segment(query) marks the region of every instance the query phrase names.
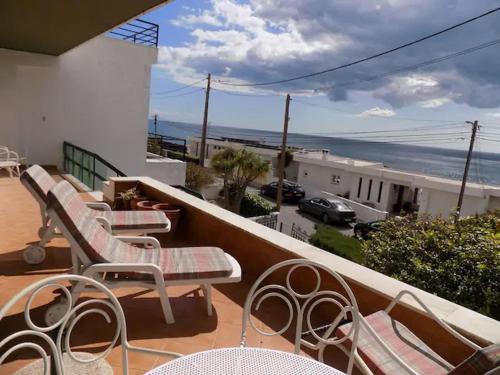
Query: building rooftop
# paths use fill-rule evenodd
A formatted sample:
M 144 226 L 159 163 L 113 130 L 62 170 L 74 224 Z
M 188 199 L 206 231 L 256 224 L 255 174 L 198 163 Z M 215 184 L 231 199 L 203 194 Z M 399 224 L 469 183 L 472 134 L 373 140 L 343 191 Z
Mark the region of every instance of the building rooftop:
M 192 286 L 168 287 L 176 323 L 169 325 L 165 324 L 157 293 L 137 288 L 121 288 L 113 290 L 123 307 L 127 321 L 129 342 L 134 345 L 186 354 L 214 348 L 239 346 L 244 300 L 254 280 L 271 265 L 289 258 L 304 258 L 316 261 L 341 274 L 353 290 L 362 314 L 368 314 L 386 307 L 390 299 L 403 289 L 413 291 L 440 317 L 482 345 L 500 341 L 500 323 L 492 319 L 356 264 L 234 214 L 179 190 L 147 177 L 111 178 L 105 197 L 138 184 L 153 199 L 183 206 L 186 219 L 181 221 L 174 240 L 166 246 L 199 246 L 208 245 L 220 247 L 237 259 L 243 270 L 242 282 L 213 286 L 213 317 L 207 317 L 204 301 L 199 289 Z M 38 240 L 37 231 L 41 224 L 38 205 L 17 179 L 0 178 L 0 211 L 0 226 L 2 230 L 0 237 L 0 299 L 7 301 L 24 287 L 49 276 L 67 272 L 71 265 L 68 243 L 63 239 L 54 239 L 47 246 L 47 258 L 41 265 L 27 265 L 22 258 L 23 249 Z M 432 322 L 419 306 L 410 300 L 403 299 L 403 304 L 395 310 L 395 316 L 452 364 L 457 364 L 469 355 L 470 351 Z M 73 349 L 101 352 L 110 338 L 110 329 L 97 321 L 83 320 L 75 330 L 75 336 L 72 340 Z M 283 327 L 288 313 L 287 306 L 277 301 L 271 301 L 253 314 L 257 327 L 276 332 Z M 249 345 L 293 352 L 290 329 L 280 336 L 266 337 L 249 330 Z M 142 373 L 167 361 L 162 357 L 130 353 L 129 362 L 132 374 Z M 0 340 L 21 328 L 23 321 L 22 306 L 16 306 L 8 316 L 0 322 Z M 0 366 L 0 373 L 10 373 L 36 358 L 34 354 L 24 352 L 9 357 L 4 365 Z M 329 349 L 325 354 L 325 362 L 341 370 L 345 370 L 345 356 L 336 349 Z M 34 319 L 40 319 L 54 295 L 47 293 L 37 298 L 32 307 Z M 108 358 L 116 373 L 120 373 L 119 347 L 115 347 Z M 336 282 L 323 278 L 322 284 L 333 291 L 338 287 Z M 325 309 L 315 318 L 329 321 Z M 301 286 L 307 289 L 307 279 L 300 279 Z M 83 192 L 82 197 L 92 201 L 92 195 Z M 307 351 L 302 354 L 316 357 L 316 353 Z M 164 245 L 166 238 L 159 236 Z

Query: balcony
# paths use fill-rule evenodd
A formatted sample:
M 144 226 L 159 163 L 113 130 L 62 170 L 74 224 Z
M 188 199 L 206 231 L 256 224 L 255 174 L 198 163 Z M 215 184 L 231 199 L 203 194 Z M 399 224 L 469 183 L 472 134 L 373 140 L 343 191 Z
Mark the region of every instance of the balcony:
M 176 322 L 170 326 L 165 323 L 156 293 L 134 288 L 118 289 L 114 291 L 123 307 L 127 321 L 129 341 L 133 344 L 151 348 L 174 351 L 184 354 L 215 348 L 238 346 L 241 332 L 242 305 L 252 282 L 267 268 L 280 261 L 293 258 L 307 258 L 321 263 L 342 275 L 353 290 L 362 313 L 369 314 L 386 307 L 390 299 L 404 288 L 414 292 L 439 316 L 481 345 L 500 341 L 500 323 L 494 320 L 390 278 L 236 215 L 175 188 L 146 177 L 112 177 L 104 192 L 105 199 L 113 199 L 116 193 L 137 185 L 150 197 L 158 201 L 174 203 L 184 208 L 184 213 L 174 238 L 158 236 L 161 242 L 169 246 L 195 246 L 208 245 L 220 247 L 237 259 L 243 269 L 243 280 L 239 283 L 214 286 L 213 297 L 214 316 L 207 317 L 200 291 L 194 286 L 168 287 Z M 44 263 L 36 266 L 27 266 L 22 259 L 22 250 L 29 244 L 38 240 L 37 231 L 41 224 L 37 204 L 18 180 L 1 177 L 0 214 L 0 300 L 5 301 L 25 286 L 51 275 L 66 272 L 72 266 L 67 241 L 60 239 L 52 240 L 47 247 L 47 257 Z M 394 309 L 394 316 L 412 330 L 439 354 L 453 364 L 457 364 L 472 353 L 461 343 L 453 339 L 438 326 L 413 302 L 404 300 L 404 304 Z M 76 330 L 73 347 L 100 352 L 111 338 L 106 329 L 97 322 L 83 320 Z M 283 326 L 287 307 L 275 301 L 264 306 L 254 318 L 258 326 L 268 330 L 278 330 Z M 293 347 L 288 330 L 281 336 L 267 337 L 251 332 L 248 345 L 291 351 Z M 142 373 L 162 363 L 164 358 L 132 354 L 129 359 L 130 373 Z M 23 320 L 22 312 L 23 306 L 16 306 L 15 310 L 0 323 L 0 339 L 19 329 Z M 0 373 L 10 373 L 36 358 L 33 352 L 24 352 L 16 356 L 12 355 L 0 369 Z M 333 348 L 325 353 L 325 362 L 341 370 L 345 369 L 345 355 Z M 55 296 L 49 294 L 36 300 L 33 306 L 33 317 L 38 320 Z M 115 347 L 108 358 L 116 373 L 120 373 L 119 347 Z M 323 287 L 338 291 L 339 286 L 331 279 L 323 278 Z M 310 279 L 303 277 L 298 280 L 301 289 L 310 290 Z M 328 306 L 319 311 L 318 319 L 328 321 Z M 83 199 L 92 200 L 91 195 L 82 192 Z M 54 178 L 60 178 L 55 170 Z M 313 352 L 303 354 L 314 356 Z
M 140 19 L 135 19 L 117 27 L 108 33 L 111 37 L 132 42 L 136 44 L 140 44 L 145 46 L 158 47 L 159 25 Z

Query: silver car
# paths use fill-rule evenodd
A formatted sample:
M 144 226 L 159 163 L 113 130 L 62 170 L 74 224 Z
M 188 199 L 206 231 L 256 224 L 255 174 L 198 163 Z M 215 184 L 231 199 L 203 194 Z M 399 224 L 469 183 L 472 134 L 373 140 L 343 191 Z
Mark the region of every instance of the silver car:
M 330 222 L 343 223 L 350 223 L 356 221 L 356 215 L 352 208 L 342 201 L 333 199 L 315 198 L 309 199 L 302 199 L 298 205 L 300 211 L 313 215 L 320 218 L 326 224 Z

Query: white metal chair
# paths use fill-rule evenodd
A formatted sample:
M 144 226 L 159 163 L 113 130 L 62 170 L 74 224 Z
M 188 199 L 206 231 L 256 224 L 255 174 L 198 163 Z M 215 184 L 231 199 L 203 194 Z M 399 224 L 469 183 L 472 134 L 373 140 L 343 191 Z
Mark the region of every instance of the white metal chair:
M 112 369 L 104 359 L 118 342 L 121 346 L 121 361 L 123 374 L 128 374 L 128 352 L 134 352 L 173 357 L 182 356 L 177 353 L 157 350 L 130 345 L 127 339 L 127 328 L 123 310 L 119 302 L 109 289 L 95 280 L 77 275 L 58 275 L 41 280 L 25 288 L 17 294 L 0 309 L 0 327 L 9 310 L 18 302 L 26 300 L 24 314 L 24 322 L 28 328 L 14 333 L 0 341 L 0 366 L 13 353 L 19 351 L 35 351 L 41 356 L 41 360 L 29 364 L 24 373 L 42 373 L 46 375 L 53 373 L 60 375 L 71 373 L 80 374 L 90 374 L 99 369 L 101 375 Z M 88 315 L 104 318 L 107 324 L 111 324 L 116 319 L 116 326 L 112 340 L 107 349 L 97 356 L 85 353 L 71 351 L 70 343 L 73 330 L 78 321 Z M 30 310 L 33 301 L 44 289 L 60 289 L 65 297 L 65 304 L 61 314 L 49 325 L 41 326 L 32 321 Z M 78 304 L 78 296 L 74 291 L 75 287 L 69 288 L 71 284 L 102 294 L 108 299 L 87 299 Z M 56 369 L 51 368 L 52 364 Z
M 169 219 L 162 212 L 156 211 L 112 211 L 109 205 L 103 202 L 82 202 L 82 209 L 87 215 L 97 217 L 109 232 L 115 234 L 125 234 L 130 233 L 139 234 L 160 233 L 169 232 L 171 227 Z M 47 192 L 58 183 L 39 165 L 33 165 L 23 172 L 20 179 L 22 183 L 35 199 L 39 205 L 42 222 L 42 226 L 39 231 L 40 242 L 36 244 L 28 246 L 23 253 L 24 260 L 29 264 L 38 264 L 44 261 L 45 255 L 45 251 L 44 247 L 51 239 L 60 235 L 57 231 L 56 227 L 50 221 L 46 213 Z M 65 188 L 72 191 L 77 191 L 68 183 Z
M 129 287 L 139 287 L 156 290 L 159 295 L 166 322 L 173 323 L 174 319 L 166 289 L 167 286 L 180 285 L 201 285 L 206 301 L 208 315 L 212 315 L 211 284 L 240 282 L 241 276 L 241 268 L 235 259 L 220 248 L 207 247 L 162 248 L 155 237 L 114 236 L 107 232 L 95 217 L 89 216 L 82 212 L 82 202 L 75 191 L 69 190 L 65 186 L 68 182 L 62 181 L 50 190 L 47 197 L 47 213 L 52 221 L 61 231 L 70 244 L 72 253 L 73 273 L 94 278 L 110 288 Z M 147 248 L 136 247 L 129 244 L 142 245 Z M 76 287 L 74 292 L 78 296 L 79 291 Z
M 21 159 L 18 154 L 14 151 L 10 150 L 7 146 L 0 146 L 0 170 L 5 168 L 8 172 L 10 177 L 14 177 L 14 172 L 16 172 L 18 178 L 20 174 Z
M 306 259 L 293 259 L 278 263 L 267 270 L 257 279 L 250 290 L 245 302 L 242 325 L 241 346 L 246 346 L 247 332 L 247 325 L 251 326 L 255 331 L 265 336 L 272 336 L 284 334 L 291 326 L 294 330 L 294 353 L 299 355 L 301 346 L 318 351 L 318 358 L 322 363 L 325 348 L 330 345 L 336 345 L 349 356 L 347 374 L 351 374 L 354 363 L 359 358 L 356 347 L 359 331 L 359 312 L 356 300 L 350 288 L 340 275 L 324 266 Z M 289 314 L 288 320 L 282 329 L 271 332 L 266 332 L 256 327 L 251 317 L 251 311 L 255 302 L 256 312 L 266 299 L 275 297 L 282 300 L 288 308 Z M 293 273 L 302 269 L 308 269 L 312 271 L 315 278 L 312 282 L 316 285 L 313 290 L 307 293 L 299 293 L 293 288 L 291 278 Z M 324 303 L 334 304 L 338 312 L 333 318 L 330 324 L 320 327 L 313 327 L 311 316 L 317 306 Z M 320 271 L 325 272 L 340 284 L 342 292 L 321 289 L 321 278 Z M 353 325 L 345 337 L 331 337 L 333 332 L 340 322 L 352 318 Z M 266 280 L 271 274 L 286 271 L 285 286 L 277 284 L 266 284 Z M 355 344 L 346 350 L 341 344 L 348 340 Z M 312 336 L 316 343 L 304 339 L 305 336 Z

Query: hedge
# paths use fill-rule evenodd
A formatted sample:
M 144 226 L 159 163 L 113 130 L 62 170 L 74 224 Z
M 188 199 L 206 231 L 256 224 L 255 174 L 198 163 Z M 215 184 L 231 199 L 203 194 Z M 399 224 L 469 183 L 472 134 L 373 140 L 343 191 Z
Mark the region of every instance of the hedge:
M 316 228 L 316 232 L 310 237 L 309 242 L 313 245 L 329 252 L 353 261 L 362 265 L 364 261 L 364 255 L 362 250 L 360 241 L 353 237 L 349 237 L 343 234 L 336 229 L 330 226 L 322 224 L 319 224 Z
M 256 194 L 252 193 L 246 193 L 241 203 L 240 214 L 245 217 L 252 217 L 268 215 L 275 211 L 276 211 L 276 207 L 268 201 L 262 197 Z
M 366 258 L 366 266 L 419 288 L 494 318 L 500 320 L 500 212 L 460 219 L 457 223 L 440 218 L 408 216 L 388 220 L 380 227 L 380 231 L 374 232 L 369 240 L 363 244 Z

